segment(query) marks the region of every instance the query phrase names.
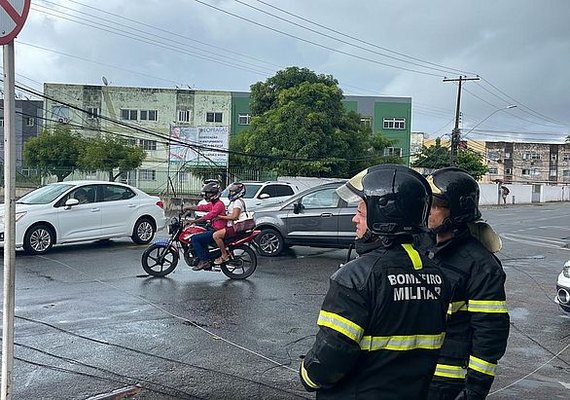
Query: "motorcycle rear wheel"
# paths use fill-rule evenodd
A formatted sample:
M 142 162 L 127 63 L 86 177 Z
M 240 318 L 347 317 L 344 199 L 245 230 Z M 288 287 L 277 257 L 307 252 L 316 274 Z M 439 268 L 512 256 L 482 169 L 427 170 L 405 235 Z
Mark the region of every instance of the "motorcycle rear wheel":
M 257 257 L 255 251 L 250 247 L 246 245 L 243 245 L 232 248 L 230 252 L 232 256 L 230 260 L 220 265 L 221 270 L 228 278 L 238 280 L 246 279 L 253 274 L 257 266 Z
M 143 268 L 147 274 L 157 277 L 162 277 L 168 275 L 176 268 L 179 258 L 178 251 L 175 250 L 162 244 L 153 244 L 146 249 L 142 254 L 141 261 Z

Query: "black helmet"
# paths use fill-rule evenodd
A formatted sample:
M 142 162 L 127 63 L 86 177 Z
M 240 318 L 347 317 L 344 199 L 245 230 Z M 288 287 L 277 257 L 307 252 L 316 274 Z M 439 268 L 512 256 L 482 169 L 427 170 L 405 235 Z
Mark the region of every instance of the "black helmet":
M 221 191 L 220 184 L 214 181 L 207 183 L 203 186 L 202 191 L 203 198 L 207 201 L 213 201 L 219 198 L 221 193 Z
M 233 182 L 228 188 L 228 200 L 233 201 L 244 196 L 246 192 L 246 188 L 244 184 L 239 182 Z
M 407 234 L 416 233 L 424 228 L 431 202 L 431 190 L 425 178 L 417 172 L 403 165 L 389 164 L 381 164 L 369 168 L 356 175 L 336 190 L 340 197 L 349 202 L 364 200 L 367 208 L 367 223 L 369 231 L 373 234 L 381 236 Z
M 480 219 L 481 214 L 478 208 L 480 193 L 479 185 L 473 177 L 466 171 L 462 169 L 454 167 L 448 167 L 437 170 L 427 178 L 432 189 L 434 200 L 440 202 L 450 210 L 450 221 L 452 226 L 462 225 Z

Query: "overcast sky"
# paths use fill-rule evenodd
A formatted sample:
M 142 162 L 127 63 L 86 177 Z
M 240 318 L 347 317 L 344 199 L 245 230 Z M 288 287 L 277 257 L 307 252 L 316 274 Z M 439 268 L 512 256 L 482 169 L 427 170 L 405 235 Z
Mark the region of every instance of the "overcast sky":
M 457 83 L 443 81 L 444 77 L 480 76 L 482 80 L 466 82 L 462 94 L 462 132 L 472 139 L 532 141 L 559 143 L 570 133 L 570 1 L 566 0 L 429 0 L 136 0 L 32 0 L 32 6 L 24 28 L 16 40 L 16 78 L 18 83 L 41 90 L 43 82 L 101 84 L 103 75 L 112 86 L 172 87 L 248 91 L 251 84 L 266 79 L 287 66 L 306 67 L 320 74 L 332 74 L 338 81 L 345 94 L 404 96 L 413 97 L 412 130 L 425 132 L 430 137 L 448 135 L 453 127 L 457 92 Z M 518 108 L 503 109 L 511 104 Z

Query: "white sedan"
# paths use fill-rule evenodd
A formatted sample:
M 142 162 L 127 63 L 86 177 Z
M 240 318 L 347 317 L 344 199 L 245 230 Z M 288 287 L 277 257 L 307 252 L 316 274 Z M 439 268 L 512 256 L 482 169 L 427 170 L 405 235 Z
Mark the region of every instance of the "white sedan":
M 118 237 L 130 237 L 136 244 L 145 244 L 150 242 L 158 230 L 164 227 L 166 220 L 162 202 L 159 197 L 149 195 L 134 187 L 121 183 L 98 181 L 69 181 L 50 184 L 30 192 L 16 201 L 15 218 L 16 222 L 15 245 L 31 254 L 42 254 L 48 251 L 53 245 L 83 241 L 106 239 Z M 4 206 L 0 204 L 0 246 L 4 246 Z
M 565 264 L 561 273 L 559 274 L 557 282 L 557 293 L 555 298 L 555 302 L 566 312 L 570 313 L 570 259 Z

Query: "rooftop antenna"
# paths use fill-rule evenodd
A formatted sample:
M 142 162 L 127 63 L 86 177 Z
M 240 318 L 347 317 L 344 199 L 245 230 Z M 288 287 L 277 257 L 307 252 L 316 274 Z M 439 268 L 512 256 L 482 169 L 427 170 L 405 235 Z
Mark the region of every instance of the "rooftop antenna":
M 105 76 L 101 76 L 103 77 L 101 78 L 104 85 L 107 86 L 109 85 L 109 83 L 106 77 Z

